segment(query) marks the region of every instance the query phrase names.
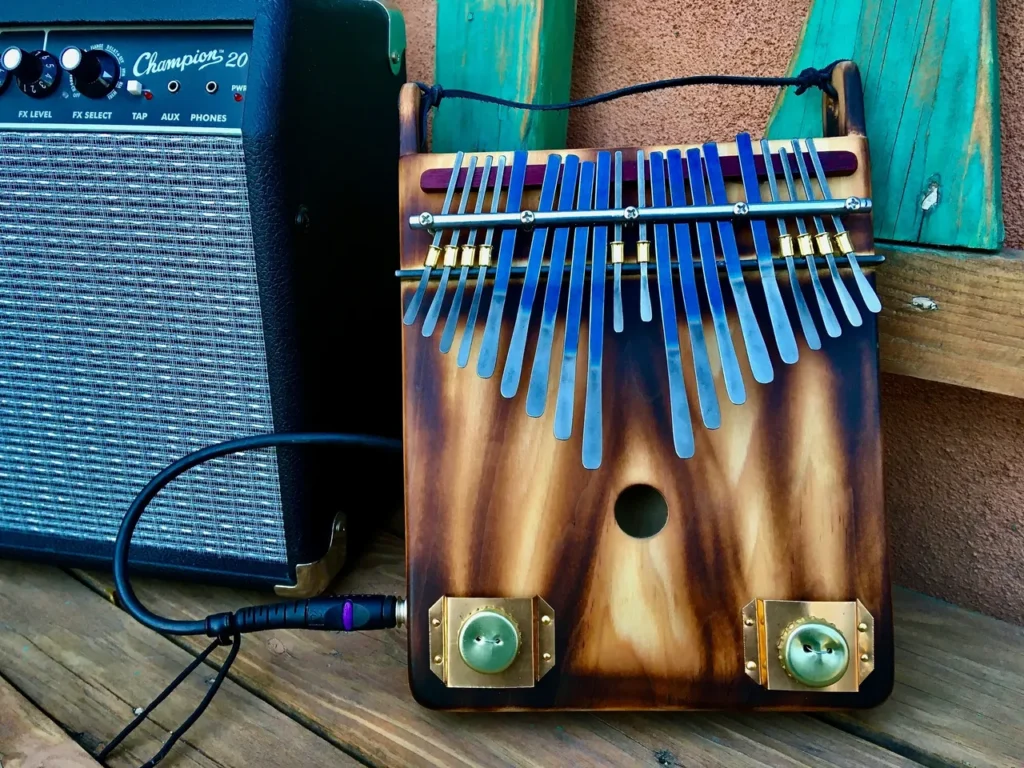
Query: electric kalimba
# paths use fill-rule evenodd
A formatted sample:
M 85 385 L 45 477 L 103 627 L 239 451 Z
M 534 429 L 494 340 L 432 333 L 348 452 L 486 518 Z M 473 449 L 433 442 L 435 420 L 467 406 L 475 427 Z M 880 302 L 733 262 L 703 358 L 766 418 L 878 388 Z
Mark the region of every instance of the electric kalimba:
M 877 705 L 892 686 L 891 617 L 882 490 L 875 289 L 869 164 L 857 67 L 844 61 L 832 73 L 837 98 L 824 97 L 824 137 L 755 141 L 743 133 L 730 143 L 599 150 L 419 154 L 417 89 L 408 85 L 402 95 L 401 260 L 410 675 L 415 697 L 427 706 L 456 709 L 844 708 Z

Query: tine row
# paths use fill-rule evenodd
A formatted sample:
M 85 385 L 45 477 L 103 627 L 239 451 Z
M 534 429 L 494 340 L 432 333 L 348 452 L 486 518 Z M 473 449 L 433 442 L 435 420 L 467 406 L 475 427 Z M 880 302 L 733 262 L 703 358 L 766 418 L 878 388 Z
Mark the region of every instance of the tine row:
M 639 320 L 653 320 L 648 270 L 653 259 L 668 382 L 673 443 L 677 457 L 688 458 L 694 454 L 694 440 L 683 369 L 678 318 L 685 318 L 701 420 L 708 430 L 721 426 L 721 414 L 702 313 L 702 301 L 707 301 L 727 395 L 733 404 L 745 403 L 746 393 L 737 350 L 730 331 L 718 260 L 721 255 L 751 374 L 760 384 L 773 381 L 775 374 L 763 331 L 755 316 L 739 252 L 737 229 L 748 227 L 778 357 L 786 364 L 798 362 L 798 344 L 776 273 L 768 226 L 764 218 L 691 220 L 676 217 L 637 222 L 635 268 L 639 275 Z M 628 321 L 622 294 L 623 265 L 627 263 L 623 234 L 625 222 L 607 224 L 575 223 L 568 216 L 563 225 L 533 227 L 530 239 L 513 329 L 501 374 L 500 393 L 508 399 L 517 395 L 522 381 L 534 304 L 540 304 L 540 325 L 528 378 L 526 414 L 540 418 L 548 406 L 550 373 L 564 282 L 568 293 L 554 413 L 554 437 L 566 441 L 573 433 L 576 375 L 587 273 L 590 283 L 582 458 L 585 467 L 596 470 L 602 463 L 602 377 L 608 272 L 612 271 L 612 330 L 620 334 Z M 739 134 L 736 145 L 746 204 L 775 204 L 778 245 L 803 339 L 812 351 L 823 346 L 800 281 L 798 256 L 809 274 L 813 297 L 828 336 L 839 337 L 842 328 L 818 275 L 817 253 L 824 259 L 844 316 L 853 327 L 864 323 L 860 311 L 843 278 L 837 256 L 845 258 L 864 306 L 871 312 L 880 312 L 880 301 L 858 262 L 850 237 L 839 215 L 831 215 L 832 233 L 821 215 L 812 213 L 813 235 L 803 216 L 791 213 L 800 198 L 787 149 L 773 154 L 766 139 L 758 146 L 767 172 L 769 199 L 763 201 L 751 136 Z M 441 277 L 422 327 L 422 336 L 432 337 L 442 310 L 452 268 L 461 269 L 439 347 L 446 354 L 453 346 L 470 269 L 477 265 L 476 282 L 458 353 L 458 367 L 469 365 L 485 281 L 493 279 L 476 369 L 478 375 L 488 379 L 497 371 L 500 333 L 520 227 L 502 227 L 495 265 L 490 254 L 496 227 L 488 226 L 481 246 L 475 246 L 480 230 L 464 219 L 468 233 L 459 251 L 462 229 L 435 232 L 415 294 L 404 315 L 405 325 L 414 324 L 435 267 L 441 266 Z M 637 154 L 636 210 L 728 205 L 718 146 L 710 142 L 699 148 Z M 595 161 L 582 161 L 574 155 L 550 154 L 545 167 L 536 213 L 597 212 L 623 208 L 623 152 L 599 152 Z M 471 156 L 460 188 L 463 153 L 457 153 L 441 213 L 448 214 L 458 192 L 458 214 L 464 214 L 476 193 L 474 214 L 482 214 L 489 193 L 493 220 L 504 190 L 504 214 L 536 215 L 520 211 L 527 172 L 527 152 L 515 152 L 506 186 L 506 156 L 485 156 L 478 185 L 476 179 L 477 156 Z M 813 139 L 791 142 L 804 201 L 834 200 Z M 695 269 L 698 259 L 704 289 L 702 298 Z M 682 303 L 677 310 L 676 274 Z M 781 170 L 786 199 L 777 178 Z M 814 176 L 803 158 L 806 150 Z

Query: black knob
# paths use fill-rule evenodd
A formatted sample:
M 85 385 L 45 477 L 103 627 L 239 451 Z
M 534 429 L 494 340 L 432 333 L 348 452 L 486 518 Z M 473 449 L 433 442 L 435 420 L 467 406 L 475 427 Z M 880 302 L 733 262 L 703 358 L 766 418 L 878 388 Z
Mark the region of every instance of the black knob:
M 59 83 L 61 72 L 57 59 L 51 54 L 42 50 L 29 52 L 17 47 L 10 47 L 5 50 L 0 58 L 0 66 L 15 77 L 20 91 L 33 98 L 42 98 L 49 95 Z
M 84 96 L 95 99 L 102 98 L 111 92 L 117 85 L 120 75 L 120 65 L 112 55 L 102 50 L 90 50 L 84 51 L 75 47 L 68 47 L 61 53 L 60 63 L 63 69 L 71 73 L 74 88 Z

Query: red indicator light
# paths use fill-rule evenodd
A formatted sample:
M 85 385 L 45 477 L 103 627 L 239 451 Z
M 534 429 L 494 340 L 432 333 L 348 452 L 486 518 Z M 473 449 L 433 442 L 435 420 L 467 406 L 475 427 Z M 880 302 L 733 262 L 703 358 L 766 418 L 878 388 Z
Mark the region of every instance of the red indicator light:
M 152 100 L 153 96 L 153 95 L 151 91 L 144 91 L 144 96 L 146 100 Z
M 243 95 L 240 93 L 235 93 L 234 96 L 234 100 L 237 102 L 241 102 L 243 99 Z

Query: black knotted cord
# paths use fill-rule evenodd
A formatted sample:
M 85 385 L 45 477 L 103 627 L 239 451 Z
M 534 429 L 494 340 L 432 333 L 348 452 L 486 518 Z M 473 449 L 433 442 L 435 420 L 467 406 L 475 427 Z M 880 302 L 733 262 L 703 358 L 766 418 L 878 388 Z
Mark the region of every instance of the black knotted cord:
M 737 75 L 701 75 L 672 78 L 627 86 L 599 94 L 557 104 L 533 104 L 511 100 L 463 89 L 446 89 L 439 84 L 429 86 L 421 82 L 415 83 L 422 93 L 420 119 L 420 135 L 421 149 L 426 139 L 427 129 L 427 117 L 430 110 L 439 107 L 444 99 L 465 99 L 517 109 L 540 111 L 559 111 L 591 106 L 624 97 L 670 88 L 700 85 L 720 85 L 766 87 L 779 87 L 796 86 L 796 95 L 801 95 L 812 88 L 817 88 L 833 98 L 837 98 L 837 93 L 831 82 L 832 73 L 839 60 L 823 68 L 806 68 L 794 77 L 743 76 Z

